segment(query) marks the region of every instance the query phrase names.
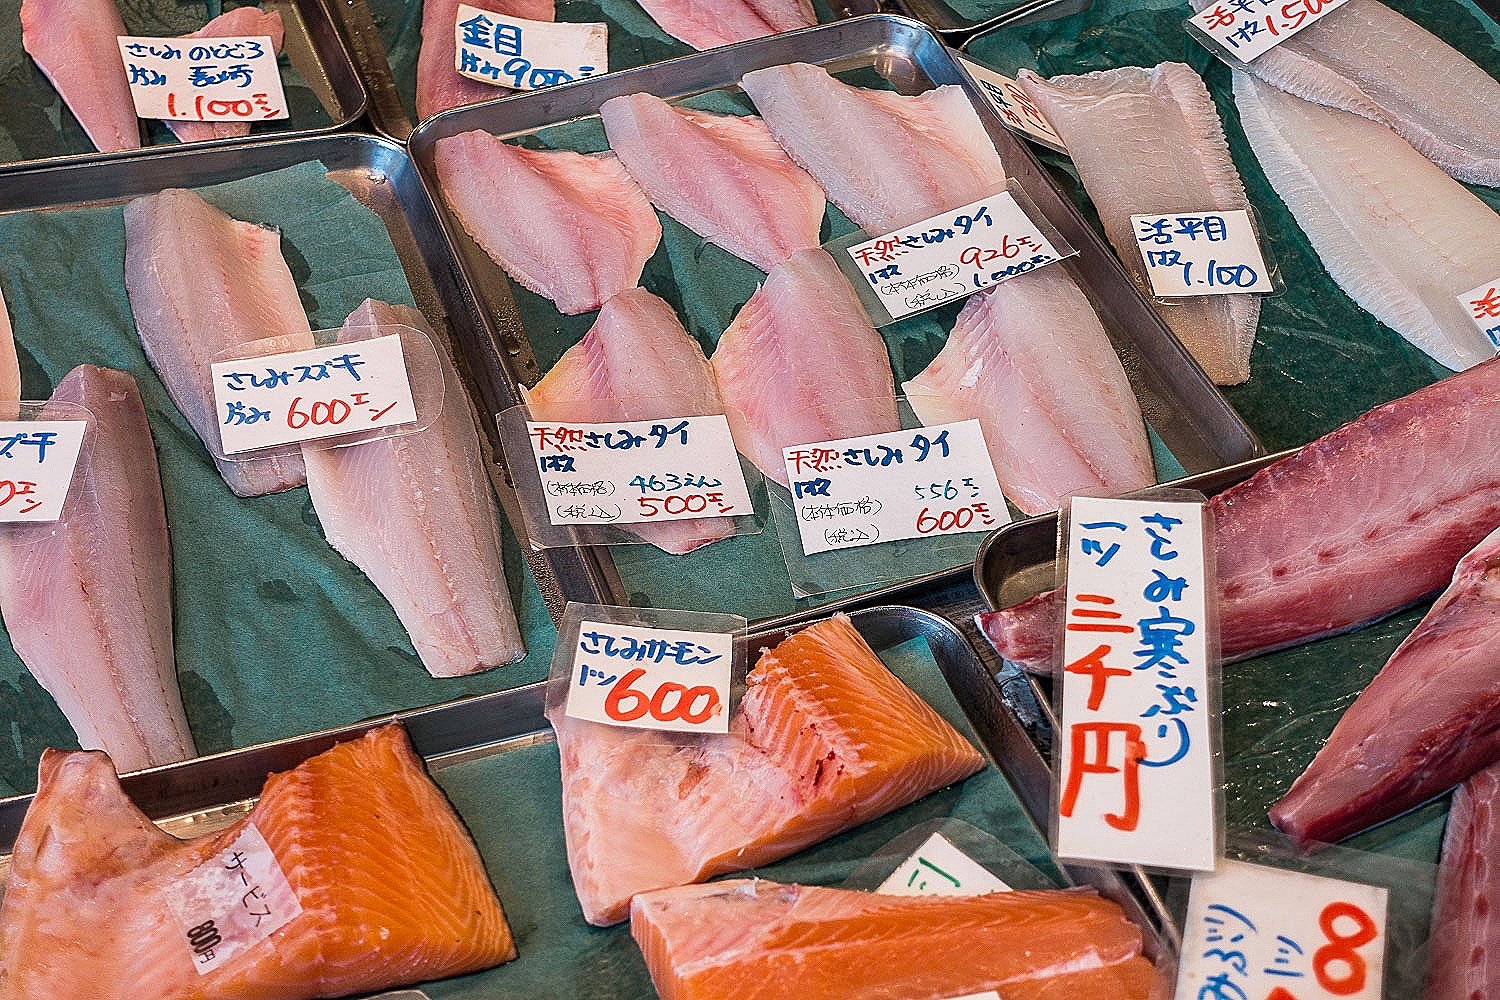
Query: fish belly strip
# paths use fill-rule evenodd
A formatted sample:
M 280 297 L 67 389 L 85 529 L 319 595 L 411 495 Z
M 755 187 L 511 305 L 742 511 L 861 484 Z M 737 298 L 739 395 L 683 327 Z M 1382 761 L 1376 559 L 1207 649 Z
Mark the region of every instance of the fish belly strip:
M 811 27 L 818 22 L 810 0 L 641 0 L 641 6 L 666 33 L 696 49 L 704 50 L 799 28 Z
M 276 11 L 264 11 L 256 7 L 240 7 L 222 14 L 211 20 L 202 28 L 184 37 L 189 39 L 227 37 L 251 37 L 270 36 L 274 52 L 281 53 L 284 40 L 284 28 L 280 13 Z M 181 142 L 243 137 L 249 134 L 250 122 L 208 122 L 167 120 L 166 124 Z
M 535 21 L 555 21 L 555 0 L 424 0 L 422 10 L 421 44 L 418 59 L 415 99 L 418 119 L 422 120 L 455 107 L 497 99 L 513 93 L 511 89 L 462 76 L 456 70 L 456 26 L 459 5 L 463 3 L 493 13 Z
M 116 38 L 128 33 L 113 0 L 23 0 L 20 11 L 22 45 L 42 70 L 99 151 L 106 152 L 138 148 L 141 144 L 140 129 Z
M 1495 810 L 1500 806 L 1500 766 L 1495 764 L 1469 778 L 1454 794 L 1443 840 L 1428 947 L 1427 974 L 1424 1000 L 1471 1000 L 1500 996 L 1500 861 L 1500 823 Z

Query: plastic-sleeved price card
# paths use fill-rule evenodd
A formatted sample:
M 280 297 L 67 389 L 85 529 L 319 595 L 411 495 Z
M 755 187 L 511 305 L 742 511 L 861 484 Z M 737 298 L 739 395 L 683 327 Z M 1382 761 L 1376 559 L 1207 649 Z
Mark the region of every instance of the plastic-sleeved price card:
M 1248 63 L 1342 6 L 1346 0 L 1215 0 L 1186 21 L 1187 30 L 1213 51 L 1233 62 Z
M 1493 348 L 1500 353 L 1500 277 L 1492 281 L 1478 286 L 1458 296 L 1461 304 L 1476 326 L 1486 337 Z
M 1162 297 L 1175 297 L 1245 293 L 1269 293 L 1276 288 L 1247 212 L 1243 211 L 1209 211 L 1160 215 L 1131 215 L 1131 221 L 1153 294 Z
M 518 90 L 533 90 L 599 75 L 608 72 L 607 25 L 603 23 L 540 22 L 501 14 L 460 3 L 456 19 L 455 71 L 466 78 Z
M 148 119 L 248 123 L 289 117 L 272 38 L 267 36 L 184 38 L 120 36 L 118 42 L 137 116 Z
M 57 521 L 62 515 L 64 504 L 72 484 L 83 446 L 87 420 L 29 420 L 0 421 L 0 523 Z
M 971 858 L 941 834 L 934 832 L 878 887 L 877 892 L 894 895 L 909 895 L 966 896 L 1008 891 L 1010 886 Z
M 1066 155 L 1067 150 L 1062 139 L 1021 85 L 1014 79 L 979 64 L 961 55 L 955 54 L 954 58 L 980 88 L 991 108 L 1008 128 L 1039 144 Z
M 303 912 L 299 901 L 273 852 L 258 829 L 252 823 L 241 830 L 236 838 L 178 881 L 168 902 L 198 973 L 203 976 L 269 936 Z

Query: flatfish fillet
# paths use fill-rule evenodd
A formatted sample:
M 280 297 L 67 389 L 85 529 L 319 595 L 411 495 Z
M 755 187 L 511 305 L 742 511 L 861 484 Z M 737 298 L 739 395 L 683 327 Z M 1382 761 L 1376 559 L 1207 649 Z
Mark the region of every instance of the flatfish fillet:
M 103 1000 L 308 1000 L 357 994 L 485 969 L 517 957 L 512 936 L 475 846 L 441 791 L 431 782 L 400 725 L 387 725 L 317 756 L 288 772 L 271 775 L 250 815 L 222 832 L 182 842 L 156 827 L 123 793 L 108 757 L 100 753 L 46 751 L 41 760 L 39 787 L 16 840 L 9 883 L 0 912 L 0 1000 L 34 1000 L 45 997 Z M 173 906 L 200 867 L 218 869 L 242 861 L 258 889 L 270 868 L 260 857 L 234 858 L 234 844 L 253 827 L 263 837 L 301 911 L 272 933 L 205 971 Z M 264 888 L 250 903 L 279 917 L 295 908 Z
M 418 58 L 416 89 L 416 105 L 419 121 L 449 109 L 508 96 L 512 90 L 462 76 L 456 69 L 456 28 L 458 9 L 461 2 L 485 11 L 532 21 L 552 21 L 556 20 L 554 0 L 424 0 L 422 10 L 421 45 Z
M 761 655 L 727 735 L 707 737 L 689 745 L 658 732 L 614 727 L 568 718 L 557 708 L 548 715 L 557 733 L 562 769 L 564 826 L 574 887 L 588 922 L 604 926 L 627 918 L 632 895 L 768 863 L 911 802 L 979 770 L 984 760 L 955 729 L 888 671 L 847 619 L 838 616 L 806 628 Z
M 665 32 L 696 49 L 703 50 L 796 29 L 814 26 L 818 22 L 811 0 L 641 0 L 640 4 Z
M 140 129 L 116 38 L 128 34 L 114 0 L 23 0 L 20 7 L 22 46 L 42 70 L 99 151 L 108 152 L 138 148 L 141 144 Z
M 270 36 L 274 50 L 279 54 L 284 40 L 284 28 L 280 13 L 276 11 L 264 11 L 252 5 L 228 11 L 211 20 L 202 28 L 186 36 L 186 38 L 247 37 Z M 250 123 L 181 121 L 167 120 L 166 124 L 181 142 L 243 137 L 250 133 Z
M 1500 915 L 1494 904 L 1500 896 L 1500 818 L 1500 763 L 1471 776 L 1453 795 L 1442 846 L 1428 948 L 1425 1000 L 1472 1000 L 1500 995 Z

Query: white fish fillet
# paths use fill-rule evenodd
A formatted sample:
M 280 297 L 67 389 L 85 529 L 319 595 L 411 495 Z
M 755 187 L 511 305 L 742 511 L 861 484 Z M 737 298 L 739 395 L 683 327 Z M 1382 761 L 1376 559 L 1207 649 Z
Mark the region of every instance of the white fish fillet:
M 694 48 L 701 50 L 815 25 L 817 18 L 810 0 L 640 0 L 640 5 L 664 31 Z
M 1244 130 L 1268 178 L 1305 233 L 1331 276 L 1358 304 L 1444 366 L 1459 371 L 1493 356 L 1494 350 L 1457 297 L 1500 274 L 1500 216 L 1383 124 L 1288 95 L 1243 73 L 1235 73 L 1234 91 Z
M 276 11 L 265 11 L 253 6 L 235 8 L 210 20 L 204 27 L 183 37 L 190 39 L 206 38 L 270 36 L 274 50 L 280 54 L 284 39 L 284 28 L 280 13 Z M 250 122 L 218 122 L 178 121 L 168 119 L 166 124 L 181 142 L 243 137 L 250 133 Z
M 99 151 L 107 152 L 138 148 L 141 144 L 140 129 L 116 38 L 128 34 L 114 0 L 23 0 L 20 7 L 21 39 L 25 50 L 37 63 Z
M 18 360 L 11 321 L 2 291 L 0 294 L 0 402 L 20 400 L 22 392 Z M 0 412 L 0 418 L 11 419 L 10 414 Z
M 1133 214 L 1249 210 L 1251 206 L 1229 152 L 1217 111 L 1200 77 L 1186 64 L 1167 62 L 1150 69 L 1131 67 L 1048 80 L 1023 69 L 1019 80 L 1062 137 L 1119 258 L 1140 286 L 1150 288 L 1130 219 Z M 1256 295 L 1236 294 L 1179 298 L 1159 310 L 1165 321 L 1216 384 L 1236 384 L 1246 382 L 1261 302 Z

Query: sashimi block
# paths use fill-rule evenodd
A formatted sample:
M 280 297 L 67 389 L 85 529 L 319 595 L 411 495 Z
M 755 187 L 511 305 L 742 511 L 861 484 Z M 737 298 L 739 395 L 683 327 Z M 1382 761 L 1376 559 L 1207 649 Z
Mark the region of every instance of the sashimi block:
M 815 26 L 817 19 L 811 0 L 641 0 L 640 4 L 665 32 L 696 49 L 703 50 L 796 29 Z
M 534 21 L 552 21 L 556 20 L 554 0 L 422 0 L 421 44 L 416 73 L 416 108 L 419 121 L 449 109 L 508 96 L 512 90 L 462 76 L 457 70 L 456 31 L 458 10 L 461 3 L 493 13 Z
M 140 129 L 117 39 L 128 34 L 114 0 L 23 0 L 20 6 L 21 42 L 26 52 L 35 60 L 99 151 L 109 152 L 138 148 L 141 144 Z
M 280 54 L 284 39 L 284 27 L 280 13 L 276 11 L 264 11 L 252 5 L 228 11 L 209 21 L 203 28 L 189 34 L 185 38 L 251 37 L 270 36 L 274 51 Z M 250 123 L 182 121 L 168 119 L 166 123 L 180 141 L 186 142 L 243 137 L 250 133 Z
M 1453 796 L 1444 836 L 1428 942 L 1427 975 L 1423 1000 L 1481 1000 L 1500 995 L 1500 909 L 1495 906 L 1500 897 L 1500 796 L 1500 763 L 1471 776 Z

